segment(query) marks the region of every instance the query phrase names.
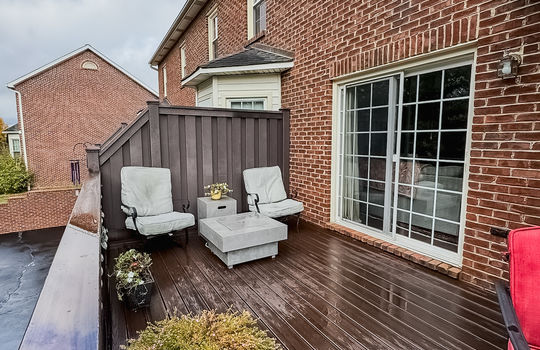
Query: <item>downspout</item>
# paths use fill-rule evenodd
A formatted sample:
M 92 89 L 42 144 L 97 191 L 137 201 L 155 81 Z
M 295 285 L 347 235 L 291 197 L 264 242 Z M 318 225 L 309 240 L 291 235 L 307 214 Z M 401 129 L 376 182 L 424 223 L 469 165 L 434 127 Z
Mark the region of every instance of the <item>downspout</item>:
M 24 122 L 22 106 L 22 97 L 20 92 L 14 89 L 16 88 L 9 86 L 7 87 L 16 93 L 17 97 L 17 100 L 20 119 L 21 134 L 22 148 L 23 146 L 24 156 L 24 161 L 26 169 L 28 170 L 28 164 L 27 153 L 25 137 L 25 133 Z

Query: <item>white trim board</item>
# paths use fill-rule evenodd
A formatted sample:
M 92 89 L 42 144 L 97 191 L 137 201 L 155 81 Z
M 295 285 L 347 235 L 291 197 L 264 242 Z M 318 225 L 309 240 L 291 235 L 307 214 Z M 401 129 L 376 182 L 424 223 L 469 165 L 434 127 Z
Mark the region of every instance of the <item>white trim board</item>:
M 149 87 L 141 81 L 132 75 L 123 68 L 108 58 L 103 54 L 88 44 L 83 46 L 51 62 L 35 70 L 8 83 L 6 86 L 11 89 L 15 89 L 15 86 L 33 77 L 38 75 L 47 70 L 79 54 L 85 51 L 89 50 L 90 51 L 99 57 L 124 74 L 129 78 L 142 87 L 151 93 L 156 97 L 158 97 L 158 93 Z

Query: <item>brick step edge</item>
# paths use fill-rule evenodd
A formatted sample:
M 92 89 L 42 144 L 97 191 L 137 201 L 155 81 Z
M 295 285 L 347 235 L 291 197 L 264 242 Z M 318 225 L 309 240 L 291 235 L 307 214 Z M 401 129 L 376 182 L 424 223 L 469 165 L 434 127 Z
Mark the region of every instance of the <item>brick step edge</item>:
M 384 240 L 370 236 L 341 225 L 333 223 L 329 223 L 327 227 L 332 230 L 344 235 L 348 236 L 372 246 L 379 248 L 394 255 L 404 258 L 410 261 L 428 268 L 448 276 L 454 279 L 458 279 L 462 269 L 451 265 L 421 254 L 393 244 Z

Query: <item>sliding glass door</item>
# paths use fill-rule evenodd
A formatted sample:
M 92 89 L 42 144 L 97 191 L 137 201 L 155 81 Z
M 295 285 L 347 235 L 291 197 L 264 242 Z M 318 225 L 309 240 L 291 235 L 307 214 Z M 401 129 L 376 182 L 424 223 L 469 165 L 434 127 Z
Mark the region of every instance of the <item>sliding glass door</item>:
M 458 252 L 463 196 L 463 182 L 471 86 L 471 63 L 461 63 L 439 68 L 415 72 L 403 72 L 383 79 L 344 86 L 341 90 L 340 133 L 338 204 L 338 218 L 344 222 L 361 225 L 384 235 L 391 235 L 397 240 L 431 253 L 438 251 L 454 253 Z
M 391 166 L 388 157 L 392 142 L 389 131 L 391 110 L 395 109 L 395 103 L 391 103 L 393 94 L 391 92 L 395 85 L 393 79 L 385 79 L 379 81 L 347 87 L 345 91 L 345 105 L 343 125 L 342 188 L 341 196 L 342 208 L 342 218 L 383 231 L 388 229 L 388 212 L 386 208 L 391 200 L 390 189 Z

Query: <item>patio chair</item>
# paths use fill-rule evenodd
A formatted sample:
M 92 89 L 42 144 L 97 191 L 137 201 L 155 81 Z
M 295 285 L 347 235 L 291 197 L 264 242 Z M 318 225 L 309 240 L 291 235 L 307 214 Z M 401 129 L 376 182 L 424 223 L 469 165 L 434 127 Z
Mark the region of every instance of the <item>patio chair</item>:
M 169 169 L 163 168 L 129 166 L 121 168 L 121 209 L 127 216 L 125 223 L 127 229 L 134 230 L 146 238 L 151 238 L 162 235 L 173 236 L 176 231 L 185 230 L 186 244 L 188 240 L 188 235 L 187 228 L 194 226 L 195 222 L 194 215 L 185 212 L 189 207 L 189 201 L 182 205 L 183 213 L 173 211 L 173 205 L 171 179 L 171 174 Z
M 529 349 L 540 349 L 540 296 L 537 285 L 540 280 L 540 260 L 538 254 L 540 247 L 540 227 L 530 227 L 512 230 L 508 236 L 508 247 L 509 251 L 506 255 L 509 261 L 510 283 L 509 289 L 506 283 L 500 281 L 495 284 L 501 310 L 509 336 L 508 349 L 522 350 Z
M 300 216 L 304 209 L 303 203 L 288 197 L 286 193 L 282 178 L 281 169 L 277 166 L 272 167 L 264 167 L 247 169 L 243 171 L 243 175 L 245 187 L 247 194 L 247 199 L 250 211 L 259 213 L 268 217 L 277 219 L 286 220 L 292 216 L 296 216 L 297 230 Z

